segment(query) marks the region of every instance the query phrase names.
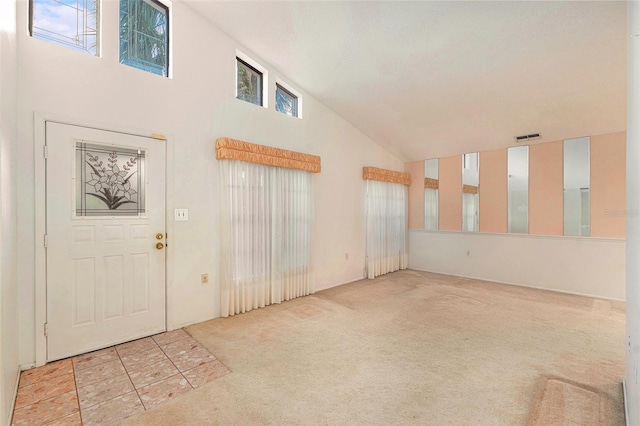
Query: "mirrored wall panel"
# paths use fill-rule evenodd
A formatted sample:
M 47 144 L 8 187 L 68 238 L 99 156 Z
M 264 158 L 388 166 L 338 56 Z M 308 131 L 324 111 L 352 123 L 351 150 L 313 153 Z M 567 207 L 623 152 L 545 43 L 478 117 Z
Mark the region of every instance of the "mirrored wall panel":
M 463 154 L 462 161 L 462 181 L 463 185 L 462 206 L 462 230 L 468 232 L 478 232 L 479 228 L 479 152 Z
M 528 198 L 529 182 L 529 146 L 521 146 L 519 147 L 512 147 L 508 149 L 507 167 L 508 171 L 508 233 L 528 233 L 528 220 L 529 202 Z
M 424 162 L 424 179 L 425 219 L 425 230 L 438 230 L 438 190 L 439 184 L 438 159 L 429 159 Z
M 590 137 L 584 137 L 580 138 L 564 140 L 564 235 L 573 236 L 590 236 Z

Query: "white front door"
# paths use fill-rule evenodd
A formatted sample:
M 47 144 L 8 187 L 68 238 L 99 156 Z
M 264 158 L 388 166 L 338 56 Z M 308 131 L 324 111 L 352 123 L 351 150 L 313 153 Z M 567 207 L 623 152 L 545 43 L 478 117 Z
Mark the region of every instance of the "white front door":
M 47 360 L 51 361 L 105 347 L 165 330 L 165 141 L 155 139 L 52 122 L 47 122 L 46 127 L 47 305 Z

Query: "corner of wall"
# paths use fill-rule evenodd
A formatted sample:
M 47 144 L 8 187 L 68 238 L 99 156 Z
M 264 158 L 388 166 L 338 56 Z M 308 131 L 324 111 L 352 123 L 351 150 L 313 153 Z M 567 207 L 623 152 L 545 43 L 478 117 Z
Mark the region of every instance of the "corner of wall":
M 2 1 L 0 5 L 0 94 L 0 167 L 0 420 L 9 423 L 19 376 L 18 289 L 16 274 L 17 261 L 16 250 L 17 237 L 16 230 L 16 202 L 17 198 L 16 163 L 17 131 L 16 125 L 17 115 L 17 62 L 16 1 Z
M 640 358 L 640 266 L 637 261 L 640 251 L 640 219 L 637 215 L 631 214 L 626 217 L 626 331 L 627 341 L 625 345 L 625 380 L 627 395 L 628 410 L 627 425 L 640 425 L 640 387 L 638 383 L 638 358 Z M 637 166 L 640 156 L 640 121 L 637 117 L 640 113 L 640 79 L 638 75 L 640 68 L 640 2 L 630 0 L 627 5 L 627 128 L 626 151 L 627 155 L 626 182 L 626 211 L 637 211 L 640 207 L 640 171 Z

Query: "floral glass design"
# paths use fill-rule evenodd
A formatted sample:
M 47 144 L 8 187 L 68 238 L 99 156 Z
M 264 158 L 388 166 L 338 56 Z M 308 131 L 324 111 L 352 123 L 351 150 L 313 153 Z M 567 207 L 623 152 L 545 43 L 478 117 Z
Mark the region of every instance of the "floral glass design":
M 76 216 L 141 216 L 145 214 L 145 151 L 102 145 L 82 143 L 76 143 Z

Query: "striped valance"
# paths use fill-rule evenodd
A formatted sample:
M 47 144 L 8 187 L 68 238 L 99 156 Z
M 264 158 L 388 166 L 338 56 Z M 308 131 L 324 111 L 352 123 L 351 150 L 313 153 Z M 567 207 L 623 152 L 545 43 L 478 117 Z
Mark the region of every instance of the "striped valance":
M 216 155 L 216 159 L 228 159 L 260 164 L 279 167 L 302 170 L 315 173 L 321 172 L 321 157 L 314 155 L 301 153 L 293 151 L 250 143 L 225 137 L 217 138 L 215 147 Z
M 424 187 L 427 188 L 434 189 L 438 189 L 439 187 L 439 183 L 438 179 L 428 178 L 425 177 L 424 180 Z
M 363 167 L 363 179 L 368 180 L 373 180 L 393 183 L 397 183 L 409 186 L 411 183 L 411 176 L 409 173 L 405 173 L 389 170 L 372 167 Z
M 479 190 L 478 186 L 468 185 L 463 185 L 463 193 L 474 194 L 478 194 Z

